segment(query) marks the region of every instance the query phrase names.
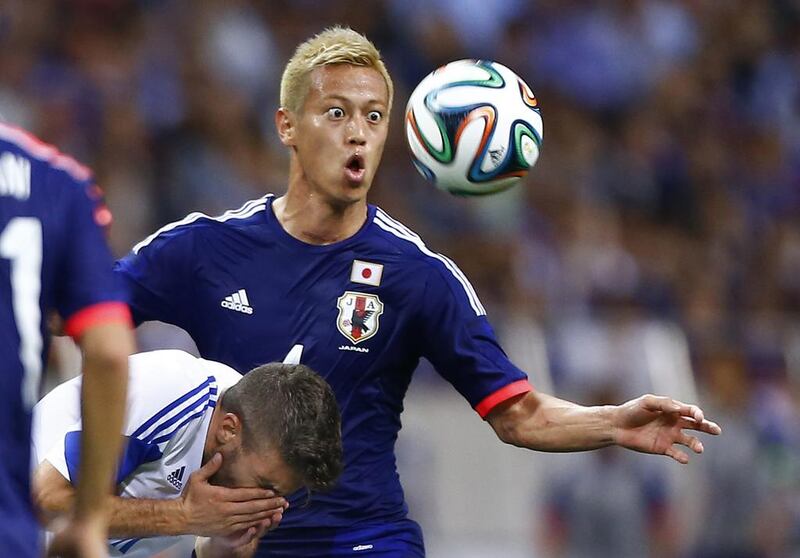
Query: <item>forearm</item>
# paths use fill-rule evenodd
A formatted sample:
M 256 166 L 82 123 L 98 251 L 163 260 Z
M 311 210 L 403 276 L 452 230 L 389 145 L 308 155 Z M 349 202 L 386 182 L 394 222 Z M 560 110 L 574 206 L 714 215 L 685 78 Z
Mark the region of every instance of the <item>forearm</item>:
M 126 538 L 131 537 L 165 536 L 187 534 L 192 531 L 188 521 L 185 507 L 181 499 L 134 499 L 108 495 L 103 508 L 109 512 L 109 536 Z M 48 523 L 55 518 L 71 512 L 76 496 L 76 490 L 62 474 L 46 460 L 37 468 L 34 478 L 34 491 L 37 507 L 44 522 Z
M 121 442 L 121 433 L 125 410 L 128 374 L 128 358 L 133 346 L 131 333 L 126 324 L 114 323 L 98 326 L 87 331 L 81 340 L 81 345 L 84 351 L 84 364 L 81 400 L 82 423 L 81 456 L 74 511 L 76 518 L 102 515 L 107 497 L 113 484 L 113 473 L 116 468 Z
M 109 526 L 109 536 L 116 538 L 170 536 L 189 534 L 190 529 L 185 514 L 181 499 L 147 499 L 112 497 L 109 500 L 110 521 Z
M 530 392 L 511 404 L 492 412 L 488 418 L 489 422 L 503 441 L 516 446 L 540 451 L 561 452 L 590 450 L 614 444 L 613 414 L 615 406 L 585 407 L 541 393 Z

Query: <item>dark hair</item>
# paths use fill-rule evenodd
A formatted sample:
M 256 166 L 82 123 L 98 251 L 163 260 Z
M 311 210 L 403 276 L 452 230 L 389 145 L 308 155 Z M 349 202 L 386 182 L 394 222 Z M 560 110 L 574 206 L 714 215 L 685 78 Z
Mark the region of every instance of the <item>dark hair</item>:
M 324 379 L 308 367 L 300 364 L 269 363 L 251 370 L 236 384 L 228 389 L 222 396 L 222 408 L 240 417 L 243 427 L 242 445 L 249 450 L 259 450 L 266 443 L 274 445 L 288 466 L 301 477 L 304 486 L 311 490 L 325 490 L 332 487 L 342 472 L 342 454 L 340 412 L 332 389 Z

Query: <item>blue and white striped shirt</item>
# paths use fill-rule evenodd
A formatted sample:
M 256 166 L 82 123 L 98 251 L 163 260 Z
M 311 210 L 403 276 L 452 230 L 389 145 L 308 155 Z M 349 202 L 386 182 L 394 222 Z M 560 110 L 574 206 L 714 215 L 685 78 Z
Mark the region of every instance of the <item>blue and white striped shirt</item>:
M 238 381 L 241 375 L 223 364 L 197 358 L 179 350 L 160 350 L 130 356 L 130 376 L 128 396 L 128 409 L 123 432 L 127 446 L 117 474 L 119 496 L 131 498 L 166 499 L 179 497 L 190 474 L 201 467 L 202 455 L 213 410 L 220 392 Z M 81 378 L 77 377 L 57 387 L 34 407 L 34 449 L 37 464 L 46 459 L 67 479 L 74 483 L 79 469 L 80 423 L 80 394 Z M 179 543 L 193 546 L 194 536 L 113 540 L 109 542 L 111 556 L 141 557 L 148 556 Z

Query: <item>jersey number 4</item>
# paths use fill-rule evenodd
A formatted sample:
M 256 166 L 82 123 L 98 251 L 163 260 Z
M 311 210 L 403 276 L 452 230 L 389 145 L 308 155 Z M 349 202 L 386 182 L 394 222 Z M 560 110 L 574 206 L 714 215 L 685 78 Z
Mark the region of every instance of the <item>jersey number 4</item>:
M 0 232 L 0 257 L 10 260 L 10 281 L 14 318 L 20 339 L 19 356 L 24 372 L 22 384 L 22 399 L 27 409 L 31 409 L 37 400 L 42 368 L 43 341 L 41 333 L 41 315 L 40 304 L 42 253 L 42 225 L 38 219 L 31 217 L 15 217 L 9 221 L 5 229 Z
M 304 348 L 303 344 L 295 344 L 283 360 L 283 363 L 288 364 L 300 364 L 300 362 Z

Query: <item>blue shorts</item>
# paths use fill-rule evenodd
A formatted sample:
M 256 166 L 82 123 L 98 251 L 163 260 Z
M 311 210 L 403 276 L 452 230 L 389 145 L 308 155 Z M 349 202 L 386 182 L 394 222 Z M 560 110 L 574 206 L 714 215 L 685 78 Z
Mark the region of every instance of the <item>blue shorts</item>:
M 385 524 L 361 525 L 351 529 L 285 528 L 279 527 L 276 531 L 263 538 L 256 554 L 256 558 L 301 558 L 340 557 L 357 558 L 361 556 L 368 558 L 424 558 L 425 554 L 422 532 L 418 524 L 411 520 L 406 519 Z

